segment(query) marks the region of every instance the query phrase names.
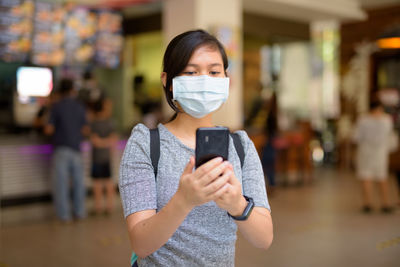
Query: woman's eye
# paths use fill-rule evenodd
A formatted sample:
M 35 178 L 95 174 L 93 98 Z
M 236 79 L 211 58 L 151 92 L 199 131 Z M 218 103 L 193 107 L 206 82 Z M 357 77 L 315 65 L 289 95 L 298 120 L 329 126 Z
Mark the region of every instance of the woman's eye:
M 197 72 L 191 71 L 186 71 L 182 73 L 185 75 L 193 75 Z
M 221 73 L 218 71 L 210 71 L 210 75 L 218 75 Z

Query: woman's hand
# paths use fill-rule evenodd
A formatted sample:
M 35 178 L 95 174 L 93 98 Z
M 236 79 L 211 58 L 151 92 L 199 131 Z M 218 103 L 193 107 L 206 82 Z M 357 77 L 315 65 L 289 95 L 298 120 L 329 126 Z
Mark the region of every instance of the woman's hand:
M 204 204 L 210 201 L 215 200 L 222 196 L 227 190 L 229 185 L 228 182 L 231 172 L 228 171 L 230 164 L 227 162 L 222 162 L 222 158 L 216 158 L 209 161 L 193 171 L 194 163 L 194 157 L 191 157 L 189 162 L 186 166 L 180 179 L 179 187 L 176 193 L 191 210 L 193 207 Z
M 234 173 L 232 165 L 228 162 L 228 167 L 223 175 L 228 175 L 229 179 L 226 186 L 227 188 L 222 195 L 215 200 L 216 204 L 221 208 L 225 210 L 233 216 L 238 216 L 242 214 L 247 204 L 247 202 L 242 194 L 242 188 L 240 183 L 236 177 Z

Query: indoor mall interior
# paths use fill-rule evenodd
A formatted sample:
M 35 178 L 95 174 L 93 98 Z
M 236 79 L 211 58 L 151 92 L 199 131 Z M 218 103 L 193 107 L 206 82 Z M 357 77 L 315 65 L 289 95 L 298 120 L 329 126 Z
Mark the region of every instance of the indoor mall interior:
M 224 48 L 228 59 L 229 97 L 213 115 L 213 125 L 228 127 L 231 132 L 244 130 L 254 145 L 254 162 L 263 172 L 261 193 L 266 191 L 273 225 L 273 241 L 268 249 L 257 248 L 250 242 L 241 222 L 236 222 L 225 213 L 224 219 L 239 229 L 234 247 L 234 265 L 248 267 L 358 267 L 398 267 L 400 261 L 400 0 L 76 0 L 0 0 L 0 267 L 53 267 L 166 266 L 162 262 L 171 255 L 165 254 L 175 235 L 153 250 L 153 254 L 131 263 L 133 235 L 138 236 L 127 219 L 126 194 L 122 159 L 144 151 L 127 152 L 133 130 L 140 123 L 150 129 L 159 127 L 163 144 L 167 127 L 157 125 L 173 122 L 176 115 L 169 105 L 175 103 L 184 110 L 177 113 L 177 120 L 188 112 L 178 98 L 170 100 L 165 84 L 165 56 L 167 45 L 177 35 L 187 31 L 201 29 L 213 35 Z M 56 177 L 61 175 L 56 164 L 71 153 L 78 162 L 70 165 L 71 176 L 61 186 Z M 192 264 L 175 262 L 174 266 L 227 266 L 219 261 L 208 265 L 194 259 Z M 76 150 L 62 146 L 70 136 L 78 144 Z M 137 171 L 151 163 L 149 154 L 146 164 L 138 161 Z M 62 189 L 70 203 L 63 205 L 60 195 Z M 63 129 L 59 124 L 72 118 L 73 122 Z M 179 136 L 170 131 L 170 137 L 185 144 Z M 173 78 L 169 94 L 177 86 Z M 74 179 L 74 171 L 82 173 L 82 177 Z M 157 205 L 155 218 L 164 207 Z M 184 258 L 175 249 L 173 257 Z M 162 150 L 159 167 L 164 159 Z M 129 193 L 139 191 L 131 187 Z

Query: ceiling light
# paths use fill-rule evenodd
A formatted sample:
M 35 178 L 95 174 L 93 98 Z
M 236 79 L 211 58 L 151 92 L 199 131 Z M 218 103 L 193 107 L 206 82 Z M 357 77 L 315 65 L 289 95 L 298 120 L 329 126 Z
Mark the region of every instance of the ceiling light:
M 383 49 L 400 49 L 400 25 L 397 26 L 385 32 L 381 35 L 377 41 L 378 46 Z

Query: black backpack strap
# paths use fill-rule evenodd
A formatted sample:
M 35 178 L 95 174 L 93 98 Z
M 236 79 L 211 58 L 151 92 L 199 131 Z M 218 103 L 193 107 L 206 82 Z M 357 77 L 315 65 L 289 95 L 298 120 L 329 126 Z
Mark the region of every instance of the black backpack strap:
M 158 168 L 158 164 L 160 155 L 160 139 L 158 127 L 154 129 L 150 129 L 150 155 L 155 176 L 155 179 L 157 179 Z M 240 160 L 241 168 L 243 168 L 245 155 L 243 146 L 239 136 L 237 133 L 230 133 L 234 143 L 235 149 L 238 155 Z
M 154 169 L 155 179 L 157 179 L 158 165 L 159 160 L 160 156 L 160 142 L 159 129 L 157 128 L 153 129 L 150 129 L 150 155 L 153 168 Z
M 231 136 L 233 140 L 235 148 L 240 160 L 241 168 L 243 168 L 245 155 L 244 150 L 240 137 L 238 133 L 230 133 Z

